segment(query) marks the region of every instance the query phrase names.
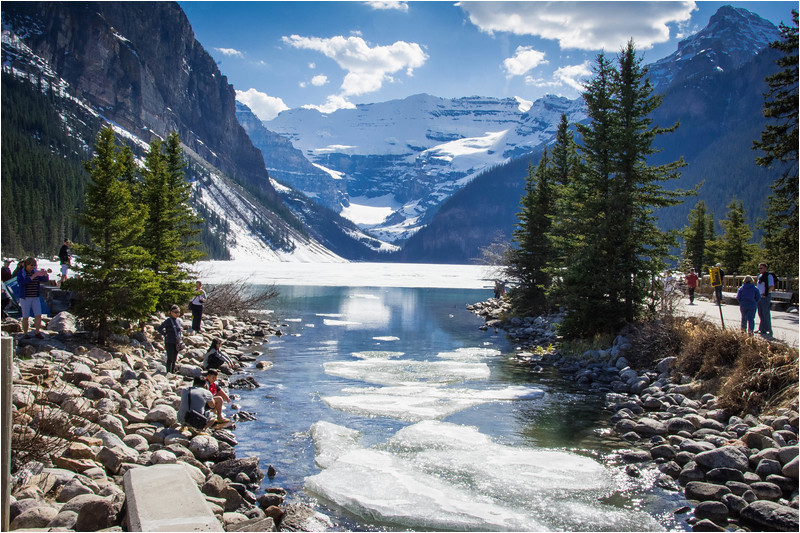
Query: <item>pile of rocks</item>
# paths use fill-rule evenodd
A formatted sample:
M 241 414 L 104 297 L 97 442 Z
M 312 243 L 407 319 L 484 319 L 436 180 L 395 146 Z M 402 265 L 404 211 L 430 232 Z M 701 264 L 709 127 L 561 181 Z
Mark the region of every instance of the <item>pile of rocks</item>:
M 200 375 L 204 349 L 212 335 L 227 338 L 226 352 L 233 356 L 235 368 L 243 369 L 260 354 L 241 350 L 266 340 L 250 332 L 265 331 L 266 324 L 250 324 L 226 317 L 208 317 L 205 322 L 206 333 L 184 337 L 189 349 L 180 356 L 175 375 L 166 375 L 159 341 L 146 338 L 160 321 L 156 316 L 143 332 L 114 340 L 125 342 L 117 350 L 100 348 L 85 341 L 89 336 L 74 330 L 74 318 L 57 315 L 48 325 L 67 328 L 42 340 L 20 340 L 13 372 L 12 429 L 15 466 L 12 486 L 11 529 L 56 528 L 63 530 L 92 531 L 109 528 L 122 530 L 124 496 L 121 477 L 130 469 L 175 462 L 188 470 L 226 530 L 265 530 L 266 519 L 291 530 L 314 515 L 298 506 L 283 507 L 284 489 L 270 487 L 259 498 L 255 495 L 264 477 L 257 457 L 236 458 L 236 437 L 228 430 L 216 430 L 208 434 L 194 434 L 182 428 L 176 419 L 181 390 L 192 376 Z M 7 318 L 2 330 L 13 330 L 19 325 Z
M 524 347 L 551 343 L 558 340 L 557 327 L 563 320 L 564 312 L 555 313 L 548 315 L 533 317 L 526 317 L 510 316 L 511 310 L 510 303 L 505 299 L 493 298 L 483 302 L 467 305 L 467 309 L 475 314 L 484 318 L 485 322 L 479 329 L 486 330 L 493 328 L 497 330 L 503 330 L 512 341 Z

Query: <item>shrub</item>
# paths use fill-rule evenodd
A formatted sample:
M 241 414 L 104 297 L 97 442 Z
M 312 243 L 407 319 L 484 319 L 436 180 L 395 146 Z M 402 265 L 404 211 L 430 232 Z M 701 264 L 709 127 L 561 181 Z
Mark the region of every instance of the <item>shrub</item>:
M 220 315 L 232 315 L 244 319 L 250 318 L 252 311 L 265 308 L 266 303 L 278 296 L 279 292 L 274 285 L 268 285 L 261 288 L 256 288 L 243 280 L 226 283 L 211 286 L 207 291 L 207 299 L 203 309 L 205 313 Z

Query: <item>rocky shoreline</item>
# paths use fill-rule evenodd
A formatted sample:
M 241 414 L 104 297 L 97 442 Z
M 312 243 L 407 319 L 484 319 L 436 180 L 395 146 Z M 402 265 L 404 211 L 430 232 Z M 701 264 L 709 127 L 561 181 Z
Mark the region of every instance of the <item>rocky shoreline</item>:
M 258 414 L 239 411 L 234 393 L 227 414 L 235 423 L 229 427 L 195 435 L 176 422 L 181 389 L 202 373 L 203 355 L 214 337 L 224 338 L 223 349 L 235 363 L 220 376 L 220 383 L 231 391 L 259 386 L 250 373 L 269 369 L 271 363 L 257 360 L 260 347 L 270 335 L 282 335 L 280 328 L 264 320 L 243 321 L 232 317 L 204 316 L 202 334 L 189 335 L 184 319 L 184 341 L 188 348 L 180 354 L 174 374 L 166 374 L 161 336 L 153 330 L 164 318 L 153 316 L 143 329 L 130 335 L 114 334 L 105 349 L 94 345 L 89 334 L 77 330 L 74 317 L 65 311 L 46 321 L 45 339 L 22 339 L 20 323 L 8 318 L 2 324 L 3 335 L 15 336 L 12 402 L 12 447 L 17 464 L 12 475 L 10 529 L 38 529 L 54 531 L 124 531 L 125 501 L 122 478 L 129 469 L 167 463 L 179 464 L 187 470 L 226 531 L 280 531 L 323 530 L 330 525 L 326 518 L 301 503 L 286 504 L 286 489 L 269 486 L 257 497 L 265 476 L 258 457 L 236 458 L 235 425 L 255 418 Z M 265 475 L 270 479 L 276 474 L 270 465 Z
M 689 513 L 688 523 L 697 531 L 798 531 L 798 411 L 783 409 L 774 415 L 737 417 L 716 407 L 717 399 L 713 394 L 700 394 L 701 385 L 674 371 L 675 357 L 664 358 L 652 369 L 632 369 L 625 356 L 632 347 L 625 335 L 619 335 L 609 349 L 588 351 L 575 359 L 557 353 L 537 353 L 536 346 L 546 346 L 557 341 L 556 326 L 564 316 L 559 314 L 543 317 L 511 318 L 508 303 L 496 298 L 467 307 L 485 319 L 483 327 L 502 330 L 520 347 L 517 357 L 536 368 L 548 364 L 558 369 L 564 379 L 572 380 L 592 391 L 605 395 L 610 407 L 613 431 L 632 446 L 618 452 L 628 476 L 639 477 L 651 470 L 657 485 L 669 491 L 682 491 L 690 505 L 675 510 L 676 514 Z

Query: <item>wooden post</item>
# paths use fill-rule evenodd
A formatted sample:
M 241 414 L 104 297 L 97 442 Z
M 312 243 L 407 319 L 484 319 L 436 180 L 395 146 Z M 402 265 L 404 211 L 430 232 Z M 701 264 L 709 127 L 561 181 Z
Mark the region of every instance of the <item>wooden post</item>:
M 1 444 L 2 454 L 2 501 L 0 531 L 9 531 L 9 526 L 11 478 L 10 472 L 12 415 L 11 407 L 12 393 L 12 372 L 13 338 L 4 336 L 1 340 L 1 346 L 0 355 L 1 359 L 0 370 L 1 387 L 2 391 L 0 406 L 0 428 L 2 432 Z

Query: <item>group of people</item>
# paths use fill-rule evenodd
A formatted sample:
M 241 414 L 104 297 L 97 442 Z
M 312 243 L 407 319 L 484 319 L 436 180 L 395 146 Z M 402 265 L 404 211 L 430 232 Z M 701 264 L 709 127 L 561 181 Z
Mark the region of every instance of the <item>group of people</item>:
M 757 312 L 759 319 L 759 326 L 758 333 L 765 336 L 773 336 L 770 310 L 772 295 L 777 281 L 774 274 L 769 271 L 767 263 L 759 263 L 759 276 L 754 280 L 752 276 L 745 276 L 743 285 L 738 289 L 736 297 L 739 303 L 741 315 L 741 329 L 752 335 L 755 329 L 755 317 Z
M 224 424 L 231 421 L 222 415 L 223 402 L 230 402 L 230 396 L 217 384 L 218 376 L 218 370 L 209 367 L 204 376 L 195 377 L 191 386 L 184 388 L 181 393 L 181 400 L 177 416 L 180 423 L 198 432 L 204 432 L 216 424 Z
M 777 280 L 773 272 L 769 272 L 767 263 L 759 263 L 759 274 L 755 279 L 751 276 L 745 276 L 742 286 L 738 289 L 736 298 L 739 303 L 741 318 L 741 329 L 752 335 L 755 329 L 755 315 L 759 316 L 759 326 L 758 333 L 764 336 L 773 336 L 771 320 L 771 304 L 772 294 L 775 289 Z M 697 289 L 699 277 L 693 267 L 685 276 L 685 280 L 691 305 L 694 305 L 695 290 Z M 722 285 L 714 287 L 716 305 L 722 305 Z M 720 277 L 724 279 L 724 273 L 719 262 L 716 266 L 720 273 Z

